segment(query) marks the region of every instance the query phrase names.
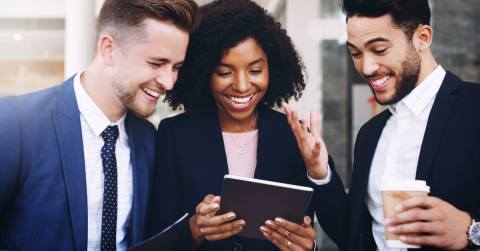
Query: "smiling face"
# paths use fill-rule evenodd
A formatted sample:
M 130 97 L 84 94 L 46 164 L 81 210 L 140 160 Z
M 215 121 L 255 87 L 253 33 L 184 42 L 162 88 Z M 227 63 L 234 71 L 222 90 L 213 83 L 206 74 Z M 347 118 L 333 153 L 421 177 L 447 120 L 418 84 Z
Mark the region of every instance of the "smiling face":
M 145 25 L 146 41 L 137 43 L 127 48 L 123 48 L 122 52 L 115 54 L 114 62 L 119 66 L 113 69 L 114 73 L 112 82 L 112 86 L 116 96 L 120 103 L 128 110 L 133 112 L 138 116 L 144 118 L 152 115 L 154 111 L 157 100 L 166 90 L 171 90 L 177 79 L 179 69 L 183 64 L 189 39 L 189 35 L 186 31 L 181 30 L 170 24 L 150 19 L 145 19 Z
M 348 37 L 347 45 L 351 52 L 353 61 L 358 72 L 368 81 L 378 103 L 385 105 L 397 103 L 412 91 L 418 84 L 419 77 L 421 70 L 421 58 L 414 45 L 411 40 L 407 39 L 405 32 L 401 29 L 394 26 L 390 15 L 386 15 L 376 18 L 371 18 L 354 16 L 348 19 L 347 27 Z
M 216 101 L 220 122 L 225 121 L 253 121 L 255 108 L 267 91 L 269 79 L 268 63 L 266 55 L 262 49 L 253 38 L 249 38 L 236 46 L 224 52 L 221 62 L 215 69 L 210 78 L 210 90 L 213 97 Z

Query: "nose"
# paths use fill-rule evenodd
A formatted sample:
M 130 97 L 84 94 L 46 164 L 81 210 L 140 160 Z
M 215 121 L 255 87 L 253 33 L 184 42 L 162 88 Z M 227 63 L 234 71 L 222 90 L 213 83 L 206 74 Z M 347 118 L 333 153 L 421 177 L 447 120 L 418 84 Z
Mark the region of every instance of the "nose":
M 378 71 L 380 67 L 378 63 L 373 56 L 364 55 L 363 60 L 363 67 L 362 71 L 364 75 L 371 75 L 377 71 Z
M 165 90 L 170 90 L 172 89 L 177 78 L 178 72 L 173 70 L 173 67 L 161 67 L 155 79 L 156 82 L 161 85 L 161 87 Z
M 245 93 L 250 89 L 251 85 L 250 80 L 248 76 L 247 72 L 239 72 L 238 74 L 234 74 L 233 81 L 232 79 L 233 83 L 232 86 L 235 91 L 241 93 Z

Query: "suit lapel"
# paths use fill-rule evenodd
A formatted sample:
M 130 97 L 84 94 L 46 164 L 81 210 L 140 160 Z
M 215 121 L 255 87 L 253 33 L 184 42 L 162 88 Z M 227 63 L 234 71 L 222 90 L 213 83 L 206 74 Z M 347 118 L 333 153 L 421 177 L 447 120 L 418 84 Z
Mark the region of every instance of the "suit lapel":
M 458 86 L 461 80 L 450 72 L 448 70 L 446 75 L 438 93 L 430 113 L 420 153 L 416 174 L 416 180 L 427 180 L 431 168 L 444 130 L 453 107 L 456 102 L 457 97 L 450 94 L 458 88 Z
M 76 250 L 86 250 L 88 239 L 88 217 L 87 198 L 86 183 L 85 166 L 82 133 L 80 118 L 80 113 L 76 102 L 76 98 L 73 87 L 73 77 L 72 77 L 59 86 L 57 91 L 58 105 L 57 109 L 52 110 L 56 133 L 59 146 L 64 177 L 71 216 Z
M 378 143 L 380 137 L 387 122 L 391 115 L 390 111 L 386 110 L 378 116 L 380 116 L 377 122 L 370 131 L 366 131 L 362 132 L 362 138 L 356 140 L 366 140 L 366 143 L 359 142 L 355 143 L 366 147 L 360 147 L 355 154 L 355 161 L 353 170 L 351 187 L 349 197 L 352 201 L 352 205 L 354 205 L 355 210 L 351 210 L 353 220 L 359 224 L 360 222 L 362 211 L 365 207 L 365 196 L 369 179 L 369 175 L 371 166 Z M 355 227 L 351 229 L 359 229 Z M 355 224 L 353 221 L 351 225 Z
M 228 164 L 225 150 L 222 132 L 216 111 L 212 111 L 206 114 L 196 115 L 197 119 L 202 122 L 198 124 L 202 126 L 198 128 L 197 133 L 199 135 L 203 135 L 199 144 L 205 146 L 205 150 L 204 152 L 208 158 L 210 165 L 209 170 L 212 175 L 221 175 L 221 179 L 223 180 L 224 175 L 229 174 Z M 221 185 L 220 190 L 221 192 Z
M 125 124 L 128 136 L 129 136 L 133 178 L 133 191 L 132 206 L 130 226 L 130 233 L 129 233 L 132 243 L 140 243 L 143 239 L 143 229 L 142 227 L 145 220 L 145 214 L 147 205 L 148 189 L 148 183 L 149 179 L 148 174 L 148 163 L 147 165 L 144 143 L 140 135 L 137 131 L 134 115 L 129 112 L 126 118 Z

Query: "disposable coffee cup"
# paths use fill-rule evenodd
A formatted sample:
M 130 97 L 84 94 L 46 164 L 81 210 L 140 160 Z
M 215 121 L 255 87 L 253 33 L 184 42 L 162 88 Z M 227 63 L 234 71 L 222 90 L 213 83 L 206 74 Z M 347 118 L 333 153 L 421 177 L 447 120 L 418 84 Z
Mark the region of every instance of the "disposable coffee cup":
M 412 197 L 423 195 L 427 196 L 430 191 L 430 187 L 426 185 L 426 181 L 414 180 L 383 180 L 380 189 L 382 195 L 382 199 L 384 215 L 384 219 L 391 217 L 396 214 L 395 206 L 401 202 L 406 200 Z M 389 233 L 386 225 L 385 227 L 386 239 L 387 243 L 387 247 L 392 248 L 422 248 L 418 245 L 412 245 L 404 243 L 399 240 L 400 236 L 401 235 L 397 235 Z M 409 236 L 420 236 L 417 234 L 406 234 Z

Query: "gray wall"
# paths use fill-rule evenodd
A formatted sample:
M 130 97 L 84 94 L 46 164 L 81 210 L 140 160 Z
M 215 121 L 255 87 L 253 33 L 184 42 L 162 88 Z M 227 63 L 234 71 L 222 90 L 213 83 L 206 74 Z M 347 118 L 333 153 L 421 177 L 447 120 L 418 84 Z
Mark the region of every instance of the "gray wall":
M 432 26 L 434 31 L 432 48 L 433 54 L 437 61 L 444 69 L 452 72 L 464 80 L 472 82 L 480 83 L 480 0 L 433 0 L 433 13 Z

